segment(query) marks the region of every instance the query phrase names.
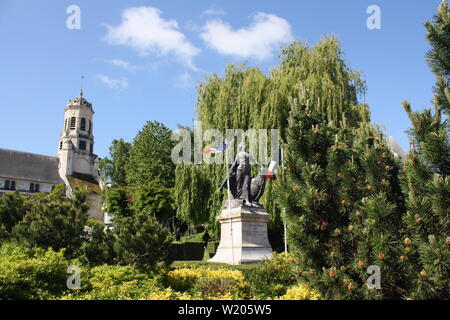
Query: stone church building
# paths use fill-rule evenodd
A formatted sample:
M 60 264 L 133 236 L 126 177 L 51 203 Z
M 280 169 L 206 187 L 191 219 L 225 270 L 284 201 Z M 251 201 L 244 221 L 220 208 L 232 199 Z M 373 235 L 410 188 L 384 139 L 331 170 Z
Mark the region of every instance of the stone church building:
M 99 158 L 94 152 L 93 119 L 94 111 L 91 103 L 84 98 L 81 90 L 79 97 L 69 100 L 64 110 L 64 121 L 61 135 L 59 141 L 57 155 L 54 157 L 0 148 L 0 196 L 7 192 L 17 190 L 23 194 L 30 194 L 38 192 L 50 193 L 57 184 L 64 184 L 68 195 L 70 195 L 76 187 L 87 186 L 91 191 L 89 198 L 89 217 L 96 220 L 103 221 L 103 215 L 100 204 L 101 183 L 98 171 Z

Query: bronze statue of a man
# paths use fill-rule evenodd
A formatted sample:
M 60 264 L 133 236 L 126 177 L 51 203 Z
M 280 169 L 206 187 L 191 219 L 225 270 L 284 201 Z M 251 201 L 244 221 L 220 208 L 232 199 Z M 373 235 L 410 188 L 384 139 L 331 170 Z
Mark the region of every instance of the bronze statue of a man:
M 243 200 L 244 204 L 251 205 L 257 202 L 262 195 L 264 188 L 265 181 L 261 178 L 257 179 L 259 177 L 251 179 L 251 167 L 250 163 L 253 162 L 257 164 L 262 168 L 264 167 L 256 161 L 250 154 L 245 151 L 245 143 L 241 142 L 239 146 L 236 158 L 229 171 L 228 174 L 230 181 L 230 191 L 233 200 Z M 227 178 L 221 183 L 221 188 L 227 188 Z

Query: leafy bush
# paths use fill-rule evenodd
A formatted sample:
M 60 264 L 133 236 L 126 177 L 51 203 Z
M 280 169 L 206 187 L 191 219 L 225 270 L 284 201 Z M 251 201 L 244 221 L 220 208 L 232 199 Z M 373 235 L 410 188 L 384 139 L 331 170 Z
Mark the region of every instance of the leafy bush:
M 250 295 L 250 285 L 245 280 L 243 273 L 237 270 L 202 268 L 194 268 L 190 269 L 186 268 L 181 268 L 169 272 L 167 275 L 167 282 L 170 287 L 178 291 L 188 291 L 192 293 L 199 293 L 204 297 L 208 295 L 209 298 L 217 298 L 221 291 L 225 291 L 235 298 L 248 298 Z
M 254 269 L 249 270 L 245 272 L 246 276 L 252 287 L 253 295 L 263 298 L 280 296 L 286 293 L 286 288 L 296 283 L 297 279 L 295 272 L 295 259 L 293 255 L 284 253 L 280 254 L 274 253 L 272 258 L 256 265 Z
M 202 299 L 212 299 L 216 298 L 225 297 L 231 299 L 235 296 L 239 295 L 238 284 L 236 280 L 232 278 L 224 278 L 200 278 L 196 283 L 193 289 L 193 291 L 199 294 Z
M 141 296 L 141 299 L 146 300 L 197 300 L 198 298 L 197 296 L 193 296 L 188 294 L 189 293 L 181 292 L 177 292 L 170 288 L 164 288 L 166 289 L 155 290 L 145 295 Z
M 80 292 L 75 292 L 61 298 L 64 300 L 72 299 L 89 300 L 123 300 L 138 299 L 148 291 L 153 289 L 157 286 L 157 282 L 148 275 L 143 273 L 132 267 L 128 266 L 114 266 L 105 265 L 93 268 L 82 274 L 82 279 L 87 278 L 86 282 Z
M 71 263 L 65 259 L 63 251 L 56 252 L 51 249 L 46 250 L 40 249 L 31 250 L 15 244 L 9 243 L 4 243 L 0 249 L 0 297 L 3 299 L 24 300 L 29 299 L 50 299 L 60 295 L 67 289 L 66 282 L 68 276 L 67 269 Z
M 302 285 L 298 285 L 292 287 L 288 289 L 287 290 L 286 294 L 278 298 L 278 300 L 320 300 L 320 295 L 314 290 L 306 286 Z
M 116 266 L 105 265 L 86 270 L 86 273 L 82 273 L 82 278 L 88 278 L 82 285 L 82 290 L 78 292 L 72 292 L 60 298 L 62 300 L 190 300 L 196 298 L 186 293 L 181 293 L 169 288 L 163 288 L 159 276 L 148 273 L 144 273 L 137 269 L 130 266 Z

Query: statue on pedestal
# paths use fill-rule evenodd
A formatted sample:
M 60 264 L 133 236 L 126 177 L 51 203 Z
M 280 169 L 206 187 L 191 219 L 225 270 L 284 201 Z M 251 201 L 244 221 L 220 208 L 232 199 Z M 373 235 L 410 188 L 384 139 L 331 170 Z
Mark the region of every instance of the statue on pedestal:
M 221 224 L 221 237 L 218 249 L 214 257 L 208 261 L 213 262 L 235 264 L 246 264 L 257 263 L 271 258 L 272 253 L 272 249 L 268 239 L 268 234 L 267 223 L 270 217 L 262 205 L 258 203 L 264 192 L 266 181 L 267 178 L 274 179 L 272 172 L 277 164 L 274 160 L 266 171 L 249 153 L 245 152 L 245 144 L 241 142 L 236 158 L 219 188 L 229 188 L 229 197 L 221 213 L 218 218 Z M 257 177 L 251 177 L 251 163 L 257 163 L 261 168 L 260 173 Z
M 268 175 L 264 174 L 265 170 L 263 166 L 254 159 L 250 154 L 245 151 L 245 143 L 240 143 L 236 158 L 223 182 L 220 186 L 220 188 L 228 189 L 227 178 L 229 178 L 230 191 L 231 197 L 232 207 L 236 207 L 241 205 L 254 206 L 260 206 L 259 201 L 264 193 L 267 176 Z M 251 178 L 251 162 L 254 162 L 261 167 L 260 174 L 256 177 Z M 272 174 L 269 178 L 273 179 Z

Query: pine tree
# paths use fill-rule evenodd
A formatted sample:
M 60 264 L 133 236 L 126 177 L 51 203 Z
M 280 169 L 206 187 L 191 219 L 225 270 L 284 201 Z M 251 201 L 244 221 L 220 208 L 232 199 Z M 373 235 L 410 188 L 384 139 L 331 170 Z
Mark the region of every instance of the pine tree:
M 407 197 L 407 210 L 404 220 L 406 234 L 402 248 L 403 253 L 404 271 L 409 277 L 412 284 L 408 297 L 414 299 L 449 298 L 450 256 L 449 246 L 450 242 L 449 234 L 450 226 L 449 220 L 450 210 L 450 154 L 449 131 L 447 122 L 441 118 L 441 110 L 436 99 L 436 107 L 434 115 L 429 109 L 422 112 L 413 112 L 409 104 L 405 102 L 404 107 L 410 117 L 413 127 L 410 131 L 413 141 L 413 148 L 404 167 L 403 185 L 404 193 Z
M 285 175 L 279 182 L 280 205 L 285 207 L 288 218 L 288 236 L 291 252 L 298 254 L 299 264 L 298 274 L 305 279 L 326 298 L 337 299 L 374 299 L 399 297 L 402 292 L 402 284 L 397 272 L 399 262 L 396 250 L 398 245 L 403 201 L 398 181 L 399 165 L 388 147 L 381 133 L 369 121 L 369 113 L 366 105 L 354 106 L 333 121 L 322 110 L 340 106 L 324 106 L 310 99 L 308 90 L 300 90 L 299 98 L 291 100 L 291 108 L 285 153 Z M 379 266 L 383 277 L 381 290 L 370 290 L 367 285 L 367 268 L 373 265 Z M 351 105 L 351 101 L 343 102 Z
M 115 219 L 113 232 L 115 237 L 114 248 L 118 263 L 125 265 L 131 265 L 145 269 L 154 269 L 160 264 L 167 266 L 171 261 L 169 255 L 169 246 L 173 239 L 167 230 L 161 226 L 151 213 L 147 212 L 140 212 L 128 217 L 123 217 Z
M 83 241 L 85 233 L 84 228 L 88 219 L 86 202 L 88 191 L 86 188 L 76 190 L 71 197 L 66 197 L 65 191 L 63 186 L 56 188 L 51 194 L 47 195 L 41 194 L 33 196 L 27 203 L 28 209 L 24 217 L 12 230 L 12 234 L 14 238 L 27 244 L 31 247 L 52 248 L 55 250 L 65 249 L 65 254 L 71 258 L 79 248 Z
M 438 84 L 435 89 L 434 110 L 426 109 L 421 112 L 413 112 L 409 102 L 404 102 L 403 106 L 411 121 L 412 127 L 409 131 L 411 139 L 411 151 L 403 168 L 402 185 L 403 191 L 406 197 L 406 213 L 403 218 L 405 234 L 401 248 L 402 272 L 408 276 L 410 287 L 406 297 L 412 299 L 449 299 L 450 279 L 450 239 L 449 235 L 450 227 L 449 219 L 450 211 L 450 151 L 449 122 L 443 113 L 449 114 L 450 98 L 449 90 L 450 68 L 450 13 L 447 0 L 443 0 L 433 21 L 425 24 L 428 31 L 427 37 L 432 47 L 428 54 L 428 61 L 432 70 L 436 75 Z
M 437 83 L 435 88 L 435 92 L 440 108 L 449 115 L 450 113 L 450 32 L 450 12 L 448 4 L 448 0 L 443 0 L 440 5 L 436 14 L 432 22 L 426 22 L 425 25 L 428 31 L 427 38 L 432 47 L 427 56 L 428 63 L 437 77 Z

